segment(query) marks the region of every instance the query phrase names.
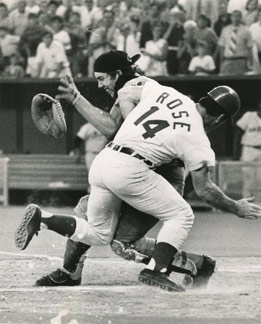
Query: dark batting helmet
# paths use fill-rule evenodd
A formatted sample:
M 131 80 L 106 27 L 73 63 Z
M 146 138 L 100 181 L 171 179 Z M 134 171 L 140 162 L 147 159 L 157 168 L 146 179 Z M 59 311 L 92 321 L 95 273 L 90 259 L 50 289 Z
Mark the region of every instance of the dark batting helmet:
M 213 116 L 219 116 L 220 114 L 224 114 L 228 117 L 232 119 L 237 114 L 239 110 L 241 105 L 239 96 L 236 91 L 231 88 L 227 86 L 218 86 L 213 89 L 209 92 L 208 92 L 207 96 L 200 99 L 199 102 L 203 107 L 205 107 L 208 113 Z

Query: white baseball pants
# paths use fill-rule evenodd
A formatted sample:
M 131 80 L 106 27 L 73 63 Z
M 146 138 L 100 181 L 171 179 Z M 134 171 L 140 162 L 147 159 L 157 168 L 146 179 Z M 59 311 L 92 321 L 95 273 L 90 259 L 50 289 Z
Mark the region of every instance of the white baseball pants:
M 70 239 L 92 245 L 104 245 L 110 243 L 114 235 L 117 225 L 120 213 L 122 200 L 137 209 L 156 217 L 164 223 L 159 233 L 157 239 L 158 242 L 165 242 L 170 244 L 179 249 L 187 237 L 189 231 L 192 226 L 194 218 L 193 212 L 190 206 L 164 178 L 148 168 L 148 166 L 142 161 L 125 153 L 117 152 L 107 147 L 99 153 L 92 164 L 89 176 L 89 181 L 91 185 L 91 191 L 88 203 L 88 221 L 76 217 L 76 231 Z

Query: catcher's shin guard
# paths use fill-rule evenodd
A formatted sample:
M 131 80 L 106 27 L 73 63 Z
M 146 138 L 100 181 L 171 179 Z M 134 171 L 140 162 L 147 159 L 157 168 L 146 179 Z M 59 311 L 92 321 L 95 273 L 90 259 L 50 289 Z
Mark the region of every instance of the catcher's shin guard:
M 76 242 L 70 239 L 68 239 L 66 245 L 66 249 L 64 255 L 64 260 L 63 267 L 68 271 L 73 274 L 76 270 L 78 265 L 81 258 L 87 251 L 90 247 L 91 246 L 80 242 Z
M 183 251 L 180 255 L 179 252 L 175 257 L 168 269 L 168 273 L 169 273 L 171 278 L 177 283 L 179 283 L 186 288 L 190 288 L 193 284 L 193 280 L 194 276 L 196 276 L 197 272 L 197 268 L 194 262 L 186 257 L 186 255 Z
M 21 222 L 18 226 L 15 232 L 15 238 L 14 236 L 16 246 L 21 250 L 24 250 L 28 245 L 32 239 L 35 234 L 37 235 L 39 230 L 40 230 L 41 218 L 41 210 L 37 205 L 33 204 L 29 204 L 26 208 Z
M 201 268 L 197 270 L 197 274 L 193 277 L 193 288 L 206 288 L 211 277 L 215 271 L 216 265 L 216 261 L 214 258 L 207 256 L 203 255 L 203 262 Z

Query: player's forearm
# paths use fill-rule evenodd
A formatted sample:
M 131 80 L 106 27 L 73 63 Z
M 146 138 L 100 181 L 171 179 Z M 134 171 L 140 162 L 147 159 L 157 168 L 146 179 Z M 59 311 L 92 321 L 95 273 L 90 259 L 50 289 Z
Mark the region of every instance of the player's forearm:
M 85 119 L 96 128 L 105 136 L 110 139 L 113 137 L 116 131 L 116 124 L 114 120 L 109 113 L 102 110 L 102 109 L 98 108 L 93 105 L 86 99 L 81 95 L 80 94 L 76 100 L 75 100 L 73 104 L 74 106 L 77 110 L 83 117 Z
M 204 188 L 200 188 L 200 189 L 195 188 L 196 193 L 199 197 L 210 205 L 221 210 L 227 211 L 232 213 L 237 214 L 238 210 L 236 201 L 230 198 L 223 193 L 221 189 L 212 182 L 209 182 Z

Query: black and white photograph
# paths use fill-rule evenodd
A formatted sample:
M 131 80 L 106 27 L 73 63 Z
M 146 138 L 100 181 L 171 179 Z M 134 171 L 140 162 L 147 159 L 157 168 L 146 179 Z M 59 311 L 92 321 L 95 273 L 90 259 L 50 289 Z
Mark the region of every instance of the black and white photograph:
M 0 324 L 261 324 L 261 0 L 0 0 Z

